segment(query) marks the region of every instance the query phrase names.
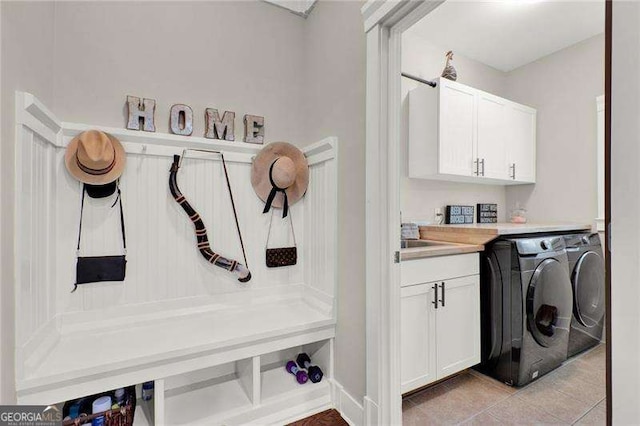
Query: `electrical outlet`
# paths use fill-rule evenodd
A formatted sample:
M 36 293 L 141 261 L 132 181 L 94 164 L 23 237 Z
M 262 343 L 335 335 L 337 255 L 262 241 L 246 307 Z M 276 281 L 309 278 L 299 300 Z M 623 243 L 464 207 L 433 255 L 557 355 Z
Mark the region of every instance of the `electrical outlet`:
M 437 224 L 443 223 L 442 222 L 443 217 L 442 208 L 434 208 L 434 222 Z

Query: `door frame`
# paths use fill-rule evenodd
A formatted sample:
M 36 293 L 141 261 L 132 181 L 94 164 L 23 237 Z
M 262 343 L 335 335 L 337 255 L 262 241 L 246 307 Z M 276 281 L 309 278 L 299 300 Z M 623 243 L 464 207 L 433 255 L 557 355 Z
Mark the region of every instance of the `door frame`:
M 444 1 L 370 0 L 362 8 L 367 45 L 366 114 L 366 292 L 366 371 L 367 379 L 364 405 L 365 425 L 393 425 L 402 424 L 400 362 L 400 268 L 395 256 L 399 256 L 400 246 L 400 129 L 401 37 L 403 32 Z
M 400 364 L 400 268 L 396 258 L 400 249 L 400 131 L 401 37 L 403 32 L 441 4 L 445 0 L 368 0 L 362 8 L 367 51 L 366 68 L 366 232 L 366 395 L 364 401 L 365 425 L 394 425 L 402 423 Z M 607 99 L 605 115 L 605 178 L 606 270 L 607 400 L 607 423 L 611 425 L 612 411 L 611 360 L 611 253 L 609 248 L 610 212 L 611 80 L 612 0 L 606 0 L 605 47 L 605 95 Z

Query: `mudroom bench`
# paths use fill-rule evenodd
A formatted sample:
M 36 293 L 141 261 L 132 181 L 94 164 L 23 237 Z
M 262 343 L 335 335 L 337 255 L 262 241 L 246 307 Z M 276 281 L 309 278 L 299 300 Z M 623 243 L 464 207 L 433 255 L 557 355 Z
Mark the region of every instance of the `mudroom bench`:
M 253 194 L 249 179 L 252 157 L 261 149 L 261 145 L 61 122 L 33 95 L 17 91 L 15 195 L 16 361 L 16 393 L 20 404 L 50 404 L 154 380 L 154 401 L 138 401 L 135 425 L 283 423 L 333 406 L 333 359 L 336 318 L 336 275 L 337 139 L 329 138 L 303 148 L 311 169 L 307 195 L 290 209 L 296 232 L 298 263 L 287 268 L 267 268 L 263 259 L 269 215 L 262 215 L 262 202 Z M 100 129 L 119 139 L 127 151 L 127 165 L 121 183 L 127 238 L 127 274 L 124 282 L 81 285 L 72 293 L 81 189 L 79 183 L 68 177 L 63 163 L 64 149 L 74 136 L 87 129 Z M 167 179 L 172 157 L 188 147 L 224 151 L 253 279 L 244 285 L 199 256 L 191 223 L 167 192 Z M 239 259 L 233 217 L 228 214 L 228 201 L 220 161 L 200 152 L 183 163 L 182 188 L 208 225 L 212 246 Z M 93 255 L 118 250 L 117 216 L 106 201 L 89 200 L 84 214 L 83 243 Z M 325 374 L 321 382 L 300 385 L 283 365 L 305 351 Z M 285 245 L 289 223 L 280 223 L 272 228 L 272 238 Z

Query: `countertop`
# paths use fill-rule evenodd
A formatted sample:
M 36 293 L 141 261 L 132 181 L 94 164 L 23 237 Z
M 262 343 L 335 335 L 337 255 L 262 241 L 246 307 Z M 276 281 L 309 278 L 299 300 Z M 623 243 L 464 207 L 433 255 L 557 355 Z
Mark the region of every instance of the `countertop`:
M 410 248 L 401 249 L 400 252 L 401 261 L 432 257 L 450 255 L 469 253 L 479 252 L 484 250 L 484 246 L 476 244 L 467 244 L 437 241 L 431 241 L 438 244 L 434 246 Z
M 420 226 L 420 235 L 422 239 L 462 243 L 467 244 L 484 244 L 502 235 L 511 235 L 552 232 L 561 232 L 592 231 L 592 225 L 581 223 L 526 223 L 522 224 L 506 223 L 496 223 L 494 224 L 445 225 L 434 225 Z

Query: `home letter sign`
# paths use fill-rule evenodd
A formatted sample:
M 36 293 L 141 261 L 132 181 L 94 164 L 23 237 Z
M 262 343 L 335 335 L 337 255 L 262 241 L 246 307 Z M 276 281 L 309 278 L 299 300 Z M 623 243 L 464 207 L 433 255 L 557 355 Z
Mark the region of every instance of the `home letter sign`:
M 182 104 L 177 104 L 172 106 L 170 113 L 170 128 L 173 134 L 189 136 L 193 131 L 193 111 L 189 106 Z
M 133 130 L 140 130 L 140 120 L 144 121 L 142 130 L 151 132 L 155 131 L 154 119 L 155 105 L 155 100 L 151 99 L 143 99 L 142 104 L 139 97 L 127 96 L 128 114 L 128 121 L 127 128 Z
M 244 115 L 245 132 L 245 136 L 244 141 L 250 143 L 263 144 L 264 136 L 264 117 L 251 115 Z
M 217 109 L 207 108 L 205 111 L 205 117 L 206 127 L 205 138 L 218 139 L 223 139 L 229 141 L 235 141 L 235 127 L 234 129 L 235 112 L 227 111 L 223 113 L 222 120 L 220 117 Z
M 127 96 L 128 116 L 127 129 L 155 132 L 154 116 L 156 102 L 152 99 L 142 99 L 132 96 Z M 217 109 L 205 108 L 205 138 L 235 141 L 235 112 L 225 110 L 221 118 Z M 172 133 L 177 135 L 190 136 L 193 132 L 193 109 L 186 104 L 174 104 L 170 110 L 169 127 Z M 244 118 L 244 142 L 258 144 L 264 144 L 264 117 L 246 114 Z

